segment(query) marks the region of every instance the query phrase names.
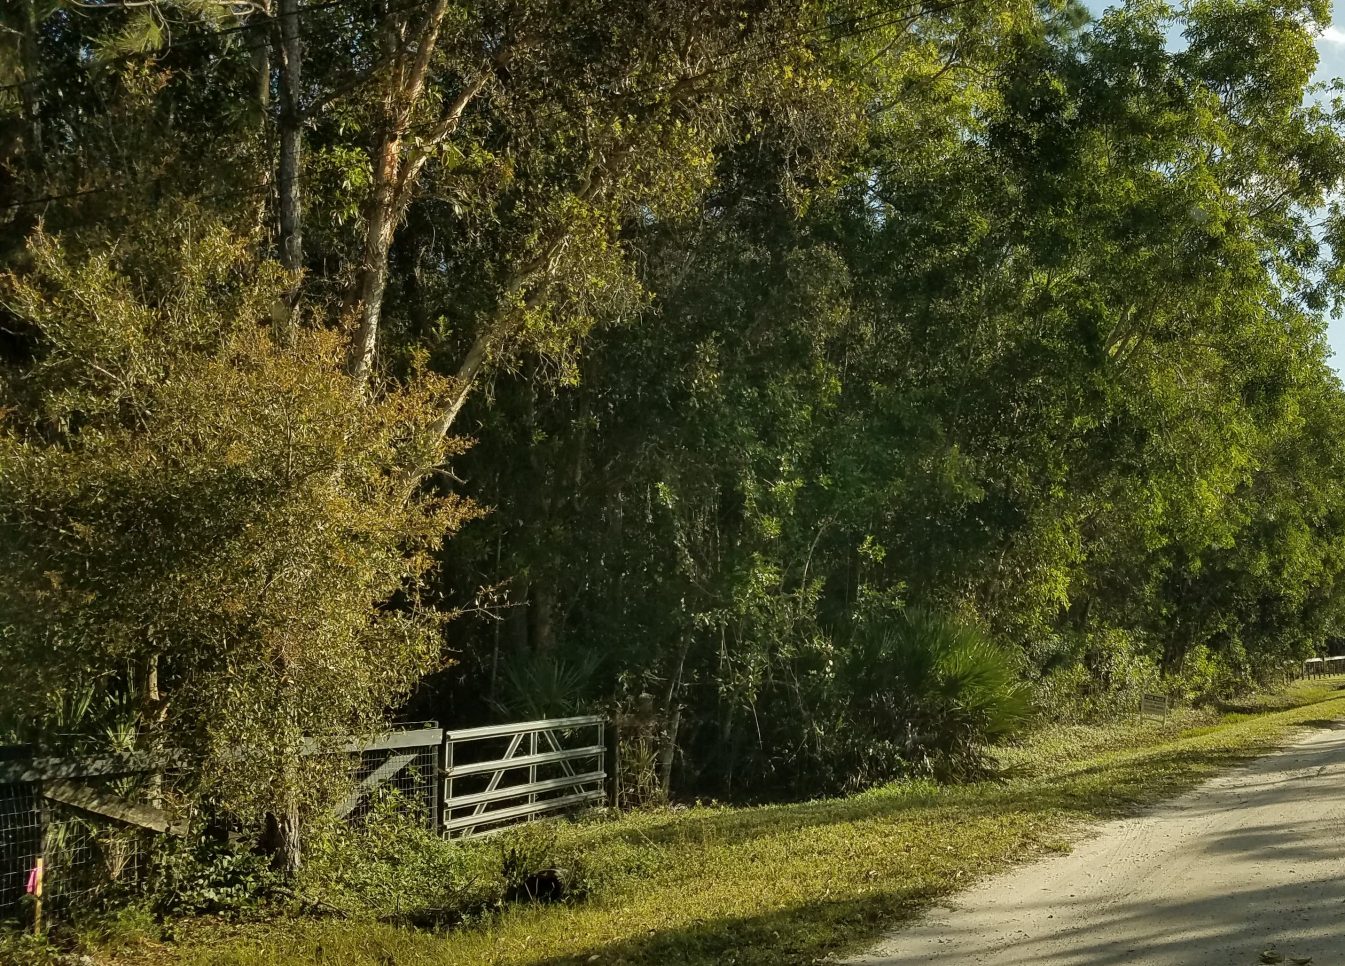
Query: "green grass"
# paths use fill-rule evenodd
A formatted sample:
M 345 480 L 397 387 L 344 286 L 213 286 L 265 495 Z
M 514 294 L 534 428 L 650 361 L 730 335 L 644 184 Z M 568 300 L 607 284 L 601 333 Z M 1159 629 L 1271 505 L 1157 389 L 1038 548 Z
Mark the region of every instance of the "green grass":
M 1094 822 L 1168 797 L 1249 756 L 1271 748 L 1296 729 L 1345 717 L 1345 685 L 1302 681 L 1281 698 L 1223 714 L 1187 712 L 1169 721 L 1051 729 L 1002 754 L 1008 779 L 963 786 L 894 785 L 845 799 L 752 808 L 701 807 L 636 814 L 619 821 L 561 826 L 557 846 L 581 865 L 594 890 L 587 901 L 566 905 L 512 907 L 479 925 L 438 933 L 357 920 L 281 920 L 245 927 L 185 925 L 173 944 L 150 944 L 116 963 L 190 964 L 194 966 L 390 966 L 630 964 L 809 964 L 830 953 L 858 948 L 888 926 L 973 881 L 1048 850 L 1067 849 Z

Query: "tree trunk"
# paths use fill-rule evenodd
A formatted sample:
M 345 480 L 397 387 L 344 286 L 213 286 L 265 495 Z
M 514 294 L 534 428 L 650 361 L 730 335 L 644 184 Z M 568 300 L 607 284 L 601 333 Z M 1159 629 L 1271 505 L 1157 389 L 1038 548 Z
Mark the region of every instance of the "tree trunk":
M 549 577 L 542 577 L 533 580 L 531 600 L 529 609 L 531 646 L 534 653 L 549 653 L 554 651 L 555 640 L 554 621 L 554 609 L 555 597 Z
M 506 663 L 513 657 L 527 653 L 529 638 L 529 605 L 531 586 L 526 580 L 520 580 L 511 586 L 510 595 L 511 606 L 506 617 L 505 631 L 507 638 L 505 659 Z
M 357 329 L 351 349 L 348 371 L 362 389 L 366 385 L 374 367 L 383 299 L 388 273 L 388 260 L 396 219 L 397 184 L 401 158 L 401 133 L 389 129 L 383 135 L 375 158 L 374 171 L 375 188 L 366 216 L 365 243 L 358 270 L 354 302 L 357 315 Z
M 1174 634 L 1167 639 L 1164 645 L 1160 668 L 1163 677 L 1171 677 L 1180 674 L 1183 668 L 1186 654 L 1189 648 L 1189 641 Z
M 285 269 L 297 275 L 304 267 L 302 227 L 302 144 L 304 117 L 301 101 L 303 52 L 299 0 L 278 0 L 281 107 L 279 129 L 279 155 L 278 176 L 280 261 Z M 287 343 L 292 340 L 300 288 L 297 277 L 286 296 L 286 310 L 281 324 L 282 338 Z
M 688 633 L 684 638 L 680 648 L 674 672 L 670 675 L 664 705 L 665 729 L 659 756 L 660 760 L 660 790 L 665 803 L 670 798 L 673 761 L 676 751 L 677 733 L 679 729 L 681 707 L 677 700 L 685 663 L 691 644 L 691 638 Z
M 271 44 L 265 31 L 259 28 L 259 17 L 270 17 L 270 4 L 267 3 L 258 17 L 244 19 L 240 18 L 239 28 L 250 28 L 254 30 L 253 39 L 249 46 L 249 53 L 256 79 L 256 104 L 264 122 L 270 108 L 271 94 Z
M 159 682 L 159 656 L 153 653 L 146 661 L 143 673 L 140 717 L 138 733 L 135 740 L 136 752 L 154 757 L 159 748 L 158 736 L 165 718 L 167 709 L 162 697 Z M 146 785 L 145 794 L 147 802 L 154 807 L 161 807 L 163 799 L 163 772 L 158 762 L 154 762 Z
M 27 157 L 40 159 L 45 156 L 44 139 L 37 91 L 41 89 L 35 82 L 41 73 L 41 60 L 38 45 L 38 33 L 40 25 L 38 17 L 36 0 L 27 0 L 24 7 L 25 19 L 24 28 L 20 43 L 25 83 L 19 85 L 22 96 L 24 118 L 28 125 L 31 142 L 31 150 L 27 152 Z
M 276 858 L 276 865 L 288 875 L 294 875 L 302 868 L 301 820 L 297 803 L 291 801 L 278 822 L 279 848 Z
M 484 366 L 489 333 L 482 333 L 472 344 L 456 375 L 458 383 L 453 400 L 447 408 L 438 429 L 440 436 L 447 436 L 470 395 L 476 379 Z
M 420 97 L 423 79 L 389 95 L 386 113 L 386 125 L 374 163 L 374 190 L 367 213 L 364 251 L 357 272 L 353 299 L 358 325 L 347 369 L 362 389 L 373 371 L 389 266 L 389 257 L 396 228 L 407 210 L 416 180 L 435 147 L 455 131 L 468 105 L 484 88 L 489 75 L 484 69 L 477 80 L 463 89 L 431 132 L 417 138 L 417 146 L 404 154 L 409 118 Z M 478 338 L 458 375 L 469 387 L 484 360 L 485 342 Z M 445 433 L 468 394 L 464 389 L 452 406 L 452 415 L 445 423 Z M 437 30 L 437 21 L 433 33 L 421 43 L 432 43 Z
M 386 17 L 382 26 L 384 51 L 394 55 L 383 101 L 383 125 L 372 168 L 374 188 L 366 214 L 365 241 L 352 290 L 356 329 L 346 367 L 362 391 L 374 368 L 383 301 L 388 273 L 388 259 L 395 229 L 408 205 L 415 179 L 435 148 L 455 130 L 466 108 L 489 79 L 485 70 L 450 103 L 438 121 L 418 139 L 414 148 L 406 152 L 405 137 L 422 96 L 448 4 L 447 0 L 435 0 L 412 40 L 398 34 L 399 24 Z
M 666 803 L 670 800 L 672 771 L 674 758 L 676 750 L 677 735 L 680 725 L 680 718 L 681 706 L 673 706 L 671 714 L 667 720 L 659 756 L 660 762 L 660 792 L 662 801 Z

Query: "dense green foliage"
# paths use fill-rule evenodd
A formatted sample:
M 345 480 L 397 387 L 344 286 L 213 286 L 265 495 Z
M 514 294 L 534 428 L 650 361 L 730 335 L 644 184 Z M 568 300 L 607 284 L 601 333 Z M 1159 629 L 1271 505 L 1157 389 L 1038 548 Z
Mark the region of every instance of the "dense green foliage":
M 371 729 L 390 711 L 454 722 L 632 704 L 647 691 L 670 738 L 675 787 L 752 796 L 849 788 L 899 774 L 968 774 L 1030 711 L 1080 718 L 1125 706 L 1144 688 L 1215 698 L 1324 647 L 1339 629 L 1345 548 L 1345 394 L 1327 363 L 1323 329 L 1345 282 L 1332 242 L 1345 234 L 1334 199 L 1345 182 L 1345 117 L 1309 84 L 1327 7 L 1317 0 L 1136 1 L 1093 22 L 1065 0 L 895 4 L 823 0 L 343 3 L 25 3 L 0 35 L 3 421 L 0 425 L 0 659 L 13 674 L 0 714 L 14 736 L 47 741 L 79 706 L 82 733 L 182 748 L 230 809 L 295 815 L 315 787 L 298 762 L 303 740 Z
M 376 730 L 383 710 L 437 664 L 440 615 L 417 604 L 415 586 L 432 563 L 430 552 L 463 515 L 461 500 L 420 490 L 416 467 L 440 461 L 447 448 L 435 430 L 434 380 L 355 409 L 338 344 L 324 332 L 305 333 L 286 349 L 259 322 L 280 291 L 273 272 L 257 271 L 243 243 L 220 231 L 168 228 L 151 242 L 77 260 L 45 235 L 33 239 L 31 266 L 7 293 L 43 351 L 7 389 L 8 416 L 0 440 L 0 527 L 0 625 L 9 678 L 5 712 L 22 738 L 49 744 L 78 704 L 83 710 L 76 730 L 90 740 L 131 730 L 139 750 L 173 748 L 202 786 L 250 819 L 279 804 L 298 809 L 313 783 L 298 759 L 304 740 Z M 405 606 L 377 608 L 400 592 Z
M 721 790 L 783 780 L 805 790 L 832 784 L 828 763 L 845 733 L 836 716 L 842 670 L 862 646 L 857 629 L 913 605 L 958 616 L 1016 651 L 1050 711 L 1077 716 L 1129 706 L 1145 687 L 1206 699 L 1246 687 L 1283 661 L 1319 650 L 1336 631 L 1342 549 L 1340 384 L 1324 361 L 1323 320 L 1337 297 L 1332 196 L 1344 169 L 1338 117 L 1304 92 L 1314 61 L 1310 29 L 1283 5 L 1195 3 L 1179 17 L 1188 45 L 1174 53 L 1164 39 L 1175 13 L 1140 3 L 1075 32 L 1058 21 L 1009 32 L 948 68 L 918 74 L 916 50 L 871 82 L 874 110 L 836 156 L 836 180 L 812 188 L 804 205 L 789 191 L 790 158 L 769 150 L 771 131 L 727 153 L 700 218 L 647 227 L 649 324 L 596 332 L 574 389 L 551 390 L 541 369 L 498 388 L 464 472 L 495 512 L 456 545 L 480 548 L 456 582 L 465 592 L 473 575 L 500 573 L 521 608 L 466 653 L 488 680 L 496 653 L 598 654 L 617 691 L 653 690 L 670 713 L 680 705 L 687 778 Z

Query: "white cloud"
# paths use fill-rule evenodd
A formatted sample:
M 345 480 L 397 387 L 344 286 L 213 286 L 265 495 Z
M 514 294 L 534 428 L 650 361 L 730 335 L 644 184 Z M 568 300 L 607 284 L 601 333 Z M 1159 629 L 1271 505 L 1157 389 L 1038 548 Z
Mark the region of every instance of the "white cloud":
M 1345 32 L 1333 26 L 1329 26 L 1323 29 L 1319 36 L 1321 40 L 1327 43 L 1341 45 L 1345 45 Z

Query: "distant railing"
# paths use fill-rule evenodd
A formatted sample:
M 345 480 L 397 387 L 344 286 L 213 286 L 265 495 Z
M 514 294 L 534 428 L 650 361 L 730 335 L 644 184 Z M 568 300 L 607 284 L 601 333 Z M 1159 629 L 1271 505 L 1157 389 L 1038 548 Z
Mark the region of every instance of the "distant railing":
M 1303 663 L 1303 674 L 1308 677 L 1315 677 L 1345 672 L 1345 656 L 1333 656 L 1324 658 L 1317 657 L 1308 659 Z
M 607 796 L 609 755 L 607 721 L 601 716 L 579 716 L 447 731 L 444 736 L 442 829 L 447 836 L 464 838 L 496 831 L 507 826 L 558 811 L 602 803 Z

